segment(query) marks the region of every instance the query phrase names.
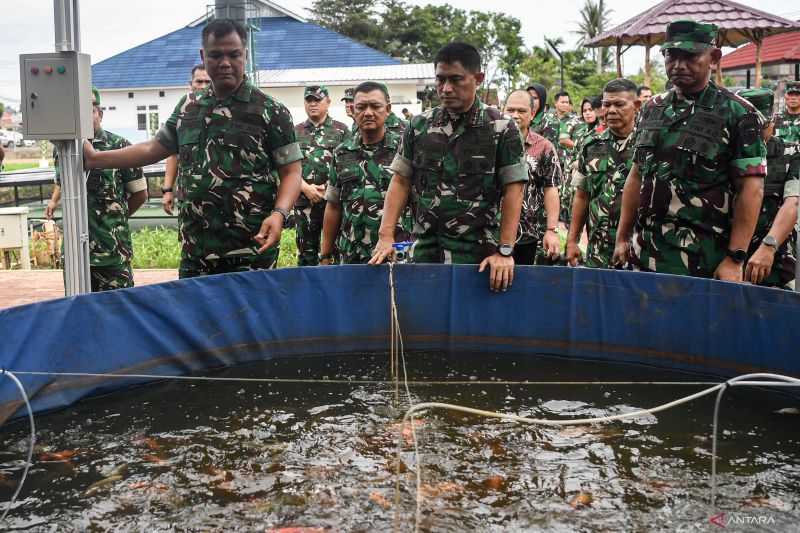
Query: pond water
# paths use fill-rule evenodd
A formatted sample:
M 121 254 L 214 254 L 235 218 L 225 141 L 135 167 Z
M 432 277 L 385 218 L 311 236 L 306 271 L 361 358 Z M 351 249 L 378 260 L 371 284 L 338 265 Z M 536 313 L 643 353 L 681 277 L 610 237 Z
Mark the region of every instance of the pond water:
M 396 440 L 402 437 L 400 531 L 413 531 L 415 508 L 415 462 L 409 429 L 398 424 L 408 403 L 391 383 L 297 383 L 195 382 L 175 380 L 132 388 L 37 418 L 37 445 L 30 473 L 18 501 L 2 528 L 29 531 L 296 531 L 391 531 L 393 522 Z M 710 530 L 711 426 L 715 394 L 677 408 L 645 417 L 600 425 L 569 427 L 538 427 L 444 411 L 419 413 L 415 426 L 421 457 L 422 493 L 421 531 L 634 531 Z M 501 381 L 707 381 L 706 377 L 638 366 L 516 355 L 416 353 L 405 355 L 412 381 L 465 380 L 465 385 L 414 384 L 410 389 L 415 402 L 438 401 L 538 418 L 595 417 L 651 407 L 700 391 L 709 385 L 505 384 Z M 737 388 L 727 391 L 720 413 L 718 508 L 729 528 L 783 531 L 800 530 L 800 420 L 797 398 L 761 390 Z M 245 364 L 205 373 L 210 376 L 260 378 L 386 380 L 390 368 L 386 353 L 339 356 L 313 356 Z M 28 423 L 23 420 L 0 431 L 0 497 L 5 507 L 18 481 L 27 448 Z

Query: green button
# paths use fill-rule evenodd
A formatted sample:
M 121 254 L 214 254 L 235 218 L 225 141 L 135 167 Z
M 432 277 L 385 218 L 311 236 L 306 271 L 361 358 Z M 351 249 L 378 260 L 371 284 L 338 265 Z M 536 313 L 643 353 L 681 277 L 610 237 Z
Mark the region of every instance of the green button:
M 62 65 L 57 67 L 57 71 L 59 74 L 63 74 L 65 71 L 65 67 Z

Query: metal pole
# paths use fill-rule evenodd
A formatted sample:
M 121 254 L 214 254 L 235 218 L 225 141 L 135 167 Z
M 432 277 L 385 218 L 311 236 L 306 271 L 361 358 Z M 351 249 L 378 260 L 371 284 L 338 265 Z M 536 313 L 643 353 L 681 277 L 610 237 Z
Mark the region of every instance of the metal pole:
M 83 140 L 60 140 L 54 142 L 59 152 L 59 159 L 61 171 L 62 202 L 64 239 L 64 255 L 65 291 L 67 296 L 87 293 L 91 291 L 90 277 L 88 219 L 86 196 L 86 183 L 83 165 Z M 80 50 L 79 0 L 54 0 L 55 51 L 59 52 Z
M 552 40 L 545 38 L 545 42 L 549 45 L 553 53 L 559 58 L 560 62 L 560 90 L 563 91 L 564 89 L 564 59 L 562 54 L 560 53 Z

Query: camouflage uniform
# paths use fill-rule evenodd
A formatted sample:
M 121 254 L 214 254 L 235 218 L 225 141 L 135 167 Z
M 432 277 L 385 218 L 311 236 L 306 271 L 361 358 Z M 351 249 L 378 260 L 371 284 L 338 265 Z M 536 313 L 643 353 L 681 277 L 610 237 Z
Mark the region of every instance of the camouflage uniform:
M 133 287 L 134 283 L 131 265 L 132 253 L 132 240 L 128 223 L 129 215 L 127 195 L 147 189 L 147 184 L 140 167 L 133 169 L 94 169 L 87 174 L 87 197 L 91 287 L 93 292 Z M 107 131 L 101 127 L 95 133 L 91 143 L 96 151 L 116 150 L 132 144 L 120 136 Z M 60 185 L 61 171 L 56 151 L 55 156 L 56 183 Z
M 411 180 L 419 200 L 414 235 L 416 240 L 411 253 L 416 263 L 478 263 L 496 252 L 499 235 L 499 206 L 505 185 L 527 181 L 521 136 L 515 122 L 497 110 L 486 106 L 477 99 L 466 113 L 452 114 L 441 107 L 437 107 L 413 118 L 403 136 L 401 146 L 390 168 L 394 172 Z
M 618 138 L 607 129 L 602 132 L 588 135 L 583 141 L 577 156 L 578 166 L 575 173 L 573 182 L 576 188 L 587 192 L 589 196 L 589 210 L 587 222 L 588 245 L 586 256 L 586 266 L 604 268 L 609 266 L 613 254 L 621 211 L 622 192 L 628 174 L 633 163 L 633 140 L 635 136 L 635 130 L 625 138 Z
M 786 111 L 782 113 L 778 114 L 773 135 L 779 137 L 788 142 L 800 142 L 800 113 L 796 114 L 791 114 Z M 790 81 L 786 83 L 786 93 L 793 92 L 800 92 L 800 81 Z
M 324 122 L 316 126 L 309 120 L 295 126 L 296 135 L 304 156 L 303 165 L 303 178 L 307 183 L 317 185 L 327 185 L 334 148 L 350 137 L 346 125 L 327 116 Z M 323 200 L 314 205 L 301 193 L 295 205 L 294 213 L 296 218 L 296 240 L 298 251 L 298 266 L 315 266 L 319 264 L 318 256 L 320 249 L 324 213 L 326 202 Z
M 800 144 L 787 142 L 783 139 L 773 136 L 767 143 L 767 174 L 765 179 L 763 201 L 756 228 L 748 252 L 748 260 L 758 249 L 769 232 L 785 198 L 800 196 Z M 793 290 L 795 286 L 796 263 L 795 252 L 797 241 L 796 227 L 784 242 L 780 243 L 774 257 L 773 265 L 769 275 L 762 281 L 761 285 Z M 766 116 L 771 116 L 774 102 L 773 92 L 769 89 L 739 90 L 738 95 L 746 99 Z
M 545 255 L 541 245 L 547 226 L 547 220 L 544 202 L 544 189 L 548 187 L 560 188 L 563 177 L 556 150 L 552 143 L 540 135 L 529 130 L 525 143 L 525 152 L 524 159 L 527 167 L 528 179 L 525 184 L 519 230 L 517 238 L 517 244 L 537 243 L 537 263 L 542 262 Z
M 343 210 L 338 242 L 338 248 L 341 264 L 365 264 L 371 259 L 373 249 L 379 238 L 378 233 L 383 213 L 384 200 L 393 174 L 389 168 L 400 142 L 400 136 L 387 130 L 382 141 L 369 145 L 363 144 L 360 132 L 336 148 L 334 152 L 329 181 L 325 196 L 326 201 L 337 204 L 342 204 Z M 395 242 L 409 241 L 413 223 L 410 209 L 408 205 L 395 230 Z
M 405 120 L 396 115 L 394 112 L 390 112 L 385 123 L 385 127 L 387 130 L 397 134 L 401 137 L 405 130 L 408 126 L 408 121 Z
M 254 237 L 260 230 L 262 222 L 273 211 L 279 185 L 272 171 L 303 158 L 295 138 L 290 112 L 285 107 L 245 79 L 230 98 L 219 101 L 210 87 L 182 97 L 168 121 L 158 132 L 156 138 L 166 149 L 179 154 L 179 163 L 185 182 L 186 196 L 179 213 L 182 248 L 179 276 L 183 278 L 201 275 L 275 267 L 279 252 L 277 245 L 260 254 Z
M 674 89 L 650 99 L 645 105 L 637 130 L 635 141 L 635 161 L 638 165 L 642 181 L 638 214 L 632 246 L 632 262 L 634 269 L 710 278 L 727 254 L 732 223 L 732 210 L 736 178 L 763 177 L 766 171 L 766 148 L 762 136 L 762 125 L 757 112 L 748 102 L 710 81 L 708 86 L 698 94 L 681 97 Z M 667 27 L 667 40 L 663 47 L 698 51 L 697 46 L 711 47 L 717 33 L 715 26 L 691 21 L 676 21 Z

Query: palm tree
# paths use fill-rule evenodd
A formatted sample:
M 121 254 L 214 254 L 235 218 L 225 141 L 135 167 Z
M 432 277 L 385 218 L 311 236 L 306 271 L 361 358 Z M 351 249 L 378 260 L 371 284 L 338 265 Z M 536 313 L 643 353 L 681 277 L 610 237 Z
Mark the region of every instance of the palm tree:
M 584 46 L 588 41 L 602 33 L 608 26 L 610 22 L 609 16 L 612 10 L 604 8 L 604 4 L 603 0 L 599 0 L 596 2 L 592 0 L 586 0 L 584 6 L 580 9 L 581 20 L 578 24 L 579 30 L 574 32 L 582 36 L 577 44 Z M 598 73 L 602 72 L 604 64 L 610 61 L 608 48 L 596 48 L 592 51 L 592 55 L 596 62 Z

